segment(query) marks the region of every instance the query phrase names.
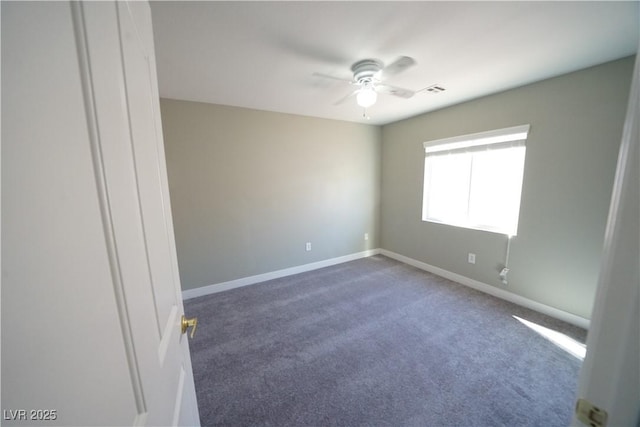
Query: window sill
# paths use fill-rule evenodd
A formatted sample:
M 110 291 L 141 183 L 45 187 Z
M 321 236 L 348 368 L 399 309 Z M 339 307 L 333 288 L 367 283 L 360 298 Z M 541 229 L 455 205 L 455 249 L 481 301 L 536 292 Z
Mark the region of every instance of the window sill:
M 447 222 L 441 221 L 434 219 L 428 219 L 422 218 L 422 221 L 425 222 L 454 227 L 487 232 L 504 235 L 510 237 L 517 236 L 516 232 L 493 227 L 474 224 L 467 224 Z

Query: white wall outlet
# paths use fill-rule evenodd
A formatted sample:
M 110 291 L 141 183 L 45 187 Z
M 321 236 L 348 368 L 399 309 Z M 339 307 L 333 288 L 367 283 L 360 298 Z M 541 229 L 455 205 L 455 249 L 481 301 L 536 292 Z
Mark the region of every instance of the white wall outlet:
M 305 247 L 306 251 L 311 251 L 311 242 L 307 242 Z
M 473 264 L 475 264 L 476 260 L 476 254 L 472 253 L 468 253 L 468 263 Z
M 367 240 L 369 240 L 369 235 L 368 233 L 364 233 L 364 238 L 365 242 Z

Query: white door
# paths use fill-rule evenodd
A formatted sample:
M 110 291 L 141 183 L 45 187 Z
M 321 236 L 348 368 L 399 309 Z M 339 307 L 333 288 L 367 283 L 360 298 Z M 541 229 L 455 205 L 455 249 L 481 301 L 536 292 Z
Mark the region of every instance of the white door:
M 640 187 L 640 124 L 638 117 L 640 110 L 640 57 L 636 57 L 628 108 L 619 156 L 606 233 L 600 276 L 587 343 L 587 352 L 581 371 L 578 386 L 578 398 L 584 399 L 608 413 L 607 426 L 640 426 Z M 574 417 L 572 426 L 585 425 Z
M 2 3 L 2 418 L 2 425 L 199 425 L 187 338 L 180 329 L 183 314 L 161 129 L 150 11 L 147 3 L 86 2 Z

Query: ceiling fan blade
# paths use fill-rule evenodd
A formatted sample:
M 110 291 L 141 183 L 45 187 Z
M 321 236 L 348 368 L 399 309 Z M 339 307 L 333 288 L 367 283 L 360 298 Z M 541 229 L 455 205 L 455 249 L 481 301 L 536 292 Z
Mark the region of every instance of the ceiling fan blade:
M 376 91 L 383 93 L 390 94 L 399 97 L 407 99 L 413 97 L 415 94 L 415 92 L 411 90 L 397 87 L 385 84 L 379 84 L 375 86 Z
M 405 56 L 401 56 L 392 63 L 387 66 L 383 69 L 383 76 L 387 77 L 392 76 L 397 74 L 416 64 L 416 62 L 413 58 Z
M 338 77 L 326 74 L 315 72 L 314 71 L 313 76 L 330 79 L 336 80 L 352 84 L 353 83 L 354 83 L 351 79 L 341 78 L 343 77 Z
M 356 95 L 359 91 L 359 89 L 354 91 L 353 91 L 337 101 L 332 105 L 340 105 L 344 103 L 351 98 Z

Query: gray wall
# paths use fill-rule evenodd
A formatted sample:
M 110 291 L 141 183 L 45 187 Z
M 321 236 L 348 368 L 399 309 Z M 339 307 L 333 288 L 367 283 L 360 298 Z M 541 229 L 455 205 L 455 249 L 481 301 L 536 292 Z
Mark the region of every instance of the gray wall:
M 379 247 L 379 199 L 381 160 L 381 131 L 379 127 L 208 104 L 162 99 L 161 109 L 178 257 L 183 289 L 190 289 L 350 254 Z M 305 242 L 312 242 L 312 251 L 305 251 Z M 369 233 L 369 241 L 364 241 L 364 233 Z
M 423 141 L 524 124 L 531 124 L 527 148 L 518 235 L 512 240 L 508 291 L 586 318 L 590 317 L 599 270 L 605 226 L 630 86 L 633 58 L 627 58 L 483 98 L 389 125 L 383 127 L 381 247 L 400 254 L 488 284 L 503 287 L 498 277 L 498 267 L 505 259 L 506 237 L 498 234 L 464 229 L 421 221 L 421 211 L 424 159 Z M 476 252 L 476 265 L 467 264 L 467 252 Z
M 589 319 L 600 265 L 604 232 L 634 59 L 627 58 L 380 127 L 198 103 L 161 99 L 161 107 L 177 246 L 183 289 L 191 289 L 380 247 L 500 288 L 498 269 L 505 259 L 506 236 L 420 221 L 424 154 L 422 141 L 530 123 L 518 235 L 512 241 L 508 291 Z M 476 252 L 476 265 L 467 264 L 467 252 Z M 306 241 L 312 242 L 312 252 L 303 250 Z

